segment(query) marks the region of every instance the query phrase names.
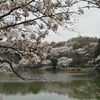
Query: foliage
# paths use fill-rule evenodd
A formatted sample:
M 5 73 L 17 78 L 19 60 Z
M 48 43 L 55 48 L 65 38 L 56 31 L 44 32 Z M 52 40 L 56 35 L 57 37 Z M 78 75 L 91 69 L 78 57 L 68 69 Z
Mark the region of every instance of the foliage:
M 55 69 L 56 69 L 57 64 L 58 60 L 57 58 L 52 58 L 50 59 L 54 70 Z
M 67 42 L 56 42 L 58 43 L 54 43 L 56 44 L 51 47 L 55 48 L 58 47 L 65 46 L 65 43 Z
M 63 42 L 66 44 L 64 46 L 58 47 L 60 46 L 56 47 L 55 51 L 53 51 L 54 54 L 54 52 L 56 53 L 58 58 L 62 57 L 66 57 L 74 59 L 73 60 L 73 61 L 70 65 L 70 67 L 88 67 L 87 64 L 87 62 L 93 59 L 94 57 L 95 52 L 97 44 L 98 38 L 96 37 L 86 37 L 88 36 L 84 37 L 80 36 L 77 37 L 69 39 L 67 42 Z M 64 50 L 60 48 L 65 48 L 65 50 Z
M 87 36 L 82 37 L 82 36 L 78 36 L 78 37 L 73 38 L 67 41 L 68 44 L 73 46 L 73 48 L 74 50 L 80 48 L 84 47 L 84 46 L 89 46 L 90 45 L 91 47 L 92 43 L 96 43 L 98 41 L 98 38 L 97 37 L 87 37 Z M 91 44 L 91 45 L 90 44 Z
M 70 39 L 67 41 L 62 42 L 62 44 L 66 44 L 64 46 L 60 45 L 62 46 L 58 45 L 58 47 L 56 44 L 60 43 L 59 42 L 54 44 L 56 45 L 57 47 L 53 47 L 47 57 L 47 59 L 53 58 L 57 58 L 60 62 L 61 64 L 61 58 L 65 57 L 66 59 L 66 56 L 69 60 L 71 58 L 73 60 L 72 63 L 69 64 L 70 67 L 89 67 L 91 66 L 87 64 L 89 60 L 90 62 L 94 57 L 95 51 L 97 47 L 97 43 L 98 39 L 97 37 L 84 37 L 81 36 L 77 37 Z M 63 61 L 67 62 L 65 63 L 68 64 L 67 60 L 65 61 L 66 60 L 62 60 Z M 67 67 L 67 65 L 64 65 L 65 66 Z M 61 66 L 62 68 L 62 65 Z
M 100 39 L 98 39 L 98 44 L 96 48 L 94 58 L 92 64 L 93 62 L 94 67 L 97 71 L 97 74 L 100 75 Z
M 98 39 L 98 43 L 95 53 L 94 57 L 96 58 L 96 57 L 100 55 L 100 39 Z
M 95 58 L 93 63 L 94 63 L 95 68 L 97 71 L 98 75 L 100 75 L 100 53 L 98 57 L 97 55 L 97 58 Z

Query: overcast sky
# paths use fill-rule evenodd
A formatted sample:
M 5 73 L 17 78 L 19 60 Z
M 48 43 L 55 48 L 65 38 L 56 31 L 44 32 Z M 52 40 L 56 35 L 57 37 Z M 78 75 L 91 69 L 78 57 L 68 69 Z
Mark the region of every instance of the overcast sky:
M 95 36 L 99 38 L 100 36 L 100 8 L 99 10 L 97 9 L 88 9 L 90 10 L 86 9 L 84 11 L 86 12 L 82 15 L 76 17 L 80 20 L 74 25 L 76 28 L 77 31 L 78 29 L 79 33 L 78 32 L 74 32 L 66 30 L 62 29 L 64 28 L 59 28 L 58 32 L 59 30 L 59 35 L 55 34 L 57 33 L 50 32 L 49 36 L 46 37 L 46 40 L 49 42 L 54 41 L 58 42 L 59 41 L 66 41 L 71 38 L 76 37 L 80 35 L 85 36 L 95 37 Z

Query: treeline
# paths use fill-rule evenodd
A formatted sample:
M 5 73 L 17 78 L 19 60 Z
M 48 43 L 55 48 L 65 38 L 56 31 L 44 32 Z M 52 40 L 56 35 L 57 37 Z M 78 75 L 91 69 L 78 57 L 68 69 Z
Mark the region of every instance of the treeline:
M 92 43 L 97 43 L 98 42 L 98 38 L 96 37 L 91 37 L 83 36 L 85 37 L 79 36 L 68 40 L 67 43 L 70 45 L 72 45 L 74 50 L 75 49 L 81 48 L 85 46 L 89 46 L 89 48 L 91 44 L 92 46 Z M 70 43 L 71 43 L 72 44 L 70 44 Z
M 69 58 L 72 58 L 73 60 L 73 61 L 70 65 L 70 67 L 89 67 L 87 64 L 87 62 L 92 60 L 94 58 L 96 49 L 97 47 L 98 42 L 98 38 L 96 37 L 91 37 L 83 36 L 85 37 L 79 36 L 77 37 L 69 39 L 67 42 L 63 41 L 65 42 L 60 42 L 56 43 L 54 47 L 58 47 L 63 46 L 72 47 L 72 49 L 70 51 L 66 52 L 61 52 L 59 55 L 59 57 L 65 56 Z
M 71 67 L 89 67 L 88 63 L 87 65 L 88 61 L 90 61 L 97 55 L 100 50 L 100 49 L 99 47 L 97 51 L 97 48 L 100 44 L 98 44 L 98 38 L 96 37 L 91 37 L 83 36 L 85 37 L 79 36 L 77 37 L 72 38 L 67 41 L 64 41 L 55 43 L 55 45 L 53 45 L 53 50 L 54 48 L 53 55 L 51 52 L 51 54 L 49 53 L 47 57 L 48 60 L 55 58 L 58 59 L 62 57 L 66 57 L 74 59 L 73 60 L 73 62 L 68 66 Z M 19 55 L 13 54 L 12 55 L 8 53 L 10 52 L 8 51 L 6 52 L 5 52 L 1 54 L 0 55 L 1 56 L 7 56 L 12 60 L 10 61 L 15 60 L 14 62 L 16 63 L 16 60 L 18 64 L 18 62 L 21 58 L 20 59 Z M 20 45 L 24 44 L 23 43 L 19 43 L 19 45 L 21 47 Z M 27 40 L 25 43 L 28 43 Z M 2 51 L 1 49 L 0 51 Z M 62 48 L 63 47 L 65 48 Z

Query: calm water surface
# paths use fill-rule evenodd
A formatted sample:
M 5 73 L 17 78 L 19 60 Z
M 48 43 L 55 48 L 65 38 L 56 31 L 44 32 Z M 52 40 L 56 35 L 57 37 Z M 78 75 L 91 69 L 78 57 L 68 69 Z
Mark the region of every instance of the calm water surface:
M 14 75 L 12 75 L 0 74 L 0 100 L 100 100 L 100 82 L 99 78 L 97 78 L 96 79 L 95 74 L 91 73 L 69 73 L 65 72 L 49 71 L 43 73 L 39 72 L 35 73 L 33 71 L 31 71 L 26 72 L 22 72 L 24 75 L 24 77 L 30 78 L 30 77 L 34 79 L 32 80 L 24 81 L 20 79 Z

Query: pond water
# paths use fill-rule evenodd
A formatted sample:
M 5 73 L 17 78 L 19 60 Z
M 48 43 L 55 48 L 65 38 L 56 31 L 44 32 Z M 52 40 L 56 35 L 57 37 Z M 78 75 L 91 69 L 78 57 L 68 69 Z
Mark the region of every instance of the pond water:
M 14 75 L 0 74 L 0 100 L 100 100 L 100 82 L 99 78 L 96 78 L 94 73 L 86 73 L 88 72 L 80 73 L 72 73 L 53 71 L 47 71 L 41 74 L 40 73 L 33 73 L 33 71 L 31 71 L 31 75 L 32 74 L 30 77 L 34 79 L 32 80 L 30 80 L 24 81 L 20 79 Z M 30 71 L 28 72 L 23 72 L 24 74 L 24 78 L 25 76 L 29 77 L 29 75 Z

